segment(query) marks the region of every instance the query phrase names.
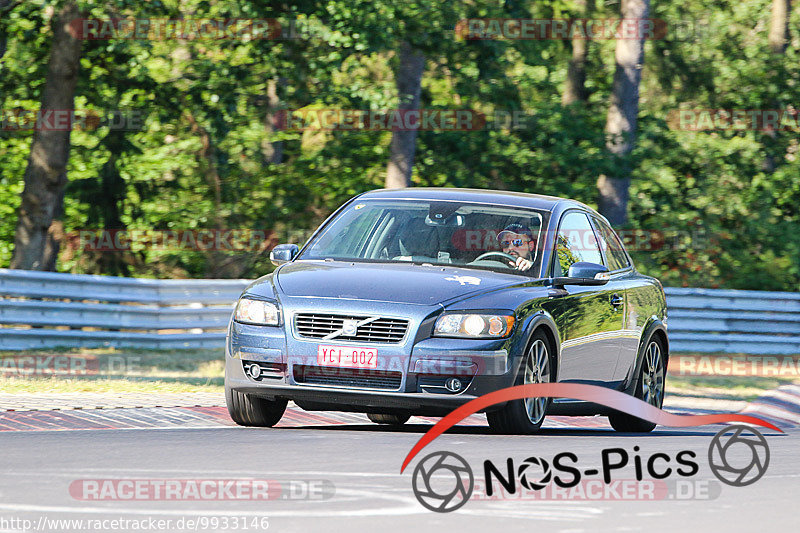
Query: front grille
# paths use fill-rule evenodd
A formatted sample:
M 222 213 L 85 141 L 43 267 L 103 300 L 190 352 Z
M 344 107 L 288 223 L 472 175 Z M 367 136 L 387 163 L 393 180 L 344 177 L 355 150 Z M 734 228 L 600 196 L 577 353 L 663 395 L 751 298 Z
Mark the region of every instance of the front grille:
M 380 317 L 366 324 L 357 327 L 355 334 L 351 335 L 340 334 L 335 336 L 335 340 L 382 343 L 398 343 L 402 341 L 408 328 L 409 320 Z M 322 339 L 334 332 L 342 330 L 345 320 L 354 320 L 360 322 L 372 317 L 365 315 L 348 315 L 313 313 L 303 313 L 295 316 L 295 329 L 298 336 L 303 338 Z
M 396 390 L 400 388 L 402 376 L 401 372 L 371 370 L 367 369 L 352 369 L 333 367 L 321 367 L 301 365 L 295 365 L 293 369 L 295 381 L 299 383 L 323 385 L 338 387 L 351 387 L 387 390 Z

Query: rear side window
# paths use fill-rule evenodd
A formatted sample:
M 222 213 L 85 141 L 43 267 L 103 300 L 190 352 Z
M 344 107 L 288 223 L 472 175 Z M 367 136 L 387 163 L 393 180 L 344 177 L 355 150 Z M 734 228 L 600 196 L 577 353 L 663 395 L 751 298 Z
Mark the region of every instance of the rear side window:
M 630 266 L 629 260 L 621 242 L 613 230 L 602 219 L 594 218 L 595 224 L 599 231 L 599 243 L 604 252 L 608 262 L 608 268 L 612 271 L 623 269 Z
M 583 212 L 571 211 L 564 215 L 560 222 L 555 245 L 554 277 L 566 276 L 571 265 L 577 262 L 590 262 L 602 265 L 602 259 L 595 235 L 588 218 Z

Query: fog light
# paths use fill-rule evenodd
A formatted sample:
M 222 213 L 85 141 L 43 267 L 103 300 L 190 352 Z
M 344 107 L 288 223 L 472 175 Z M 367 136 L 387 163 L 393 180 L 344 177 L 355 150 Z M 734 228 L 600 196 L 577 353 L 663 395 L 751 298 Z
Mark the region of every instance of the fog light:
M 261 375 L 261 369 L 259 365 L 255 364 L 251 364 L 248 369 L 247 371 L 249 376 L 253 379 L 259 379 Z
M 462 382 L 457 378 L 453 377 L 449 378 L 445 381 L 445 388 L 449 391 L 454 393 L 459 392 L 462 388 Z

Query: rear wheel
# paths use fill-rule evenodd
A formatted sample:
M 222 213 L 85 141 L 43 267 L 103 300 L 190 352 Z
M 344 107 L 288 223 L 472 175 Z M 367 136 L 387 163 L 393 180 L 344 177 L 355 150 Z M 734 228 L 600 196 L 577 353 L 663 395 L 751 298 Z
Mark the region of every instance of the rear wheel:
M 406 423 L 409 419 L 410 415 L 379 414 L 372 413 L 368 413 L 367 416 L 369 419 L 371 421 L 378 424 L 387 425 L 400 426 Z
M 537 432 L 543 423 L 550 402 L 550 398 L 533 397 L 510 401 L 502 409 L 486 413 L 490 428 L 495 432 L 503 434 L 532 434 Z M 518 375 L 515 385 L 552 382 L 554 375 L 553 371 L 548 340 L 544 334 L 540 331 L 534 334 Z
M 656 407 L 661 408 L 663 404 L 665 385 L 665 364 L 663 344 L 659 338 L 653 336 L 646 346 L 640 371 L 634 389 L 634 397 L 644 401 Z M 625 432 L 647 433 L 655 428 L 656 424 L 624 413 L 616 412 L 609 415 L 610 424 L 616 431 Z
M 232 389 L 226 388 L 226 403 L 231 419 L 238 424 L 244 426 L 271 427 L 278 423 L 284 414 L 288 402 L 285 400 L 272 400 L 238 392 Z

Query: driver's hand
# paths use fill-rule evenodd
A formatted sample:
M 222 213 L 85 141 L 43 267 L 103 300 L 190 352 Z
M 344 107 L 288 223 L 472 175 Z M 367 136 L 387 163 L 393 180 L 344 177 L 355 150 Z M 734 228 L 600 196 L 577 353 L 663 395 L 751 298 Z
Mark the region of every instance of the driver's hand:
M 515 269 L 522 271 L 527 271 L 533 266 L 533 262 L 529 260 L 522 257 L 518 257 L 515 263 Z

